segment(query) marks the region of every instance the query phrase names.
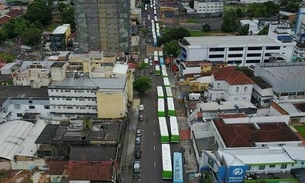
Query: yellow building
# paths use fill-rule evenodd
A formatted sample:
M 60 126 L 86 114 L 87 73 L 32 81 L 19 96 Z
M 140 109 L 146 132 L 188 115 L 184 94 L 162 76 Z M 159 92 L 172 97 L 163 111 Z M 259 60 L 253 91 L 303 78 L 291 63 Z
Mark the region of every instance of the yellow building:
M 189 91 L 192 92 L 201 92 L 206 90 L 211 82 L 211 76 L 205 76 L 203 77 L 197 78 L 189 82 Z

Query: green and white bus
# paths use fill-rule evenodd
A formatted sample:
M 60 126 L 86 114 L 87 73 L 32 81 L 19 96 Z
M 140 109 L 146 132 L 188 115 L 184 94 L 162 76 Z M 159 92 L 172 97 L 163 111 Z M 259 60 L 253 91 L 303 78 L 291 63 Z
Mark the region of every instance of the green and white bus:
M 157 94 L 158 98 L 164 98 L 164 96 L 163 87 L 161 86 L 157 86 Z
M 170 132 L 171 136 L 170 141 L 173 143 L 179 143 L 180 139 L 179 130 L 178 126 L 177 117 L 173 116 L 170 116 Z
M 168 144 L 161 144 L 162 148 L 162 178 L 165 179 L 172 179 L 172 163 L 171 154 L 170 145 Z
M 176 114 L 174 105 L 174 101 L 173 98 L 169 97 L 167 99 L 168 116 L 175 116 Z
M 167 71 L 162 69 L 162 76 L 164 77 L 168 77 Z
M 161 74 L 160 67 L 159 65 L 155 65 L 155 75 L 158 76 Z
M 172 92 L 171 87 L 165 87 L 166 93 L 166 97 L 173 97 L 173 96 Z
M 166 66 L 165 65 L 161 65 L 161 70 L 166 70 Z
M 168 130 L 166 119 L 165 117 L 159 117 L 158 120 L 159 120 L 160 136 L 160 142 L 163 143 L 168 143 L 170 142 Z
M 165 112 L 164 99 L 163 98 L 159 98 L 158 101 L 158 117 L 165 117 Z
M 149 66 L 149 59 L 147 58 L 144 59 L 145 67 L 148 68 Z
M 163 78 L 163 83 L 165 87 L 170 87 L 170 83 L 168 78 L 166 77 Z

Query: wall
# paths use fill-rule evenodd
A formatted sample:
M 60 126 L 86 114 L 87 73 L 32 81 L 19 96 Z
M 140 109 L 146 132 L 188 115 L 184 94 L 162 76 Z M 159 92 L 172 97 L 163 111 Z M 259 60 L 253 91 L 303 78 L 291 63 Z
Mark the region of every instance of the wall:
M 290 120 L 290 116 L 288 115 L 282 115 L 280 116 L 264 116 L 254 117 L 236 118 L 230 118 L 224 119 L 224 122 L 229 124 L 244 123 L 264 123 L 269 122 L 267 123 L 278 122 L 286 122 L 284 123 L 288 124 Z
M 214 136 L 211 130 L 212 126 L 211 127 L 210 123 L 193 123 L 191 127 L 191 131 L 193 132 L 196 139 L 198 139 L 210 137 Z
M 6 170 L 10 170 L 11 168 L 10 161 L 3 159 L 1 159 L 0 162 L 0 170 L 4 170 L 2 169 Z
M 36 167 L 39 167 L 46 166 L 45 161 L 44 159 L 33 159 L 35 160 L 24 161 L 20 161 L 14 162 L 16 161 L 10 161 L 12 170 L 30 170 Z
M 271 173 L 281 173 L 290 172 L 292 166 L 291 164 L 287 164 L 287 167 L 282 169 L 281 170 L 281 166 L 282 165 L 279 164 L 275 165 L 275 167 L 269 167 L 269 165 L 265 165 L 265 169 L 263 170 L 259 170 L 259 165 L 255 166 L 250 166 L 250 168 L 249 172 L 258 173 L 258 174 L 261 173 L 266 173 L 264 174 Z
M 126 105 L 127 107 L 127 94 L 122 91 L 98 91 L 97 94 L 97 108 L 98 118 L 120 118 L 124 117 L 127 110 Z
M 69 183 L 90 183 L 90 181 L 89 181 L 81 180 L 83 181 L 79 180 L 70 180 Z
M 51 67 L 51 75 L 52 81 L 61 81 L 65 79 L 66 77 L 66 72 L 68 64 L 67 63 L 62 67 Z

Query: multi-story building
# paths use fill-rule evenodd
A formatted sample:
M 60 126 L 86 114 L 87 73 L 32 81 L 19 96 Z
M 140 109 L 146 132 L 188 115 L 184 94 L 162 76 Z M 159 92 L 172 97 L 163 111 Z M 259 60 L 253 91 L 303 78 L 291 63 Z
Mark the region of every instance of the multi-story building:
M 179 44 L 181 47 L 181 52 L 178 58 L 182 62 L 205 60 L 208 60 L 212 62 L 216 62 L 223 61 L 229 64 L 236 64 L 240 66 L 249 66 L 254 65 L 257 63 L 262 63 L 269 62 L 269 58 L 272 54 L 276 54 L 281 56 L 286 62 L 290 62 L 292 57 L 294 46 L 297 44 L 293 41 L 289 42 L 283 42 L 264 35 L 262 36 L 217 36 L 195 37 L 186 37 L 183 39 L 179 40 Z
M 60 26 L 59 26 L 54 30 L 50 36 L 50 40 L 51 42 L 50 47 L 52 51 L 65 51 L 67 47 L 68 42 L 68 38 L 71 33 L 71 31 L 70 24 L 64 24 Z
M 251 79 L 246 76 L 243 72 L 239 71 L 236 70 L 235 67 L 225 67 L 227 68 L 220 69 L 213 72 L 211 79 L 211 86 L 208 90 L 208 99 L 213 101 L 217 100 L 234 101 L 245 101 L 250 102 L 251 100 L 252 88 L 253 90 L 254 83 Z
M 245 4 L 258 3 L 264 3 L 270 1 L 275 1 L 273 0 L 239 0 L 239 2 Z
M 130 40 L 130 5 L 129 1 L 121 0 L 94 0 L 96 1 L 90 0 L 75 0 L 75 16 L 79 46 L 82 52 L 95 51 L 104 51 L 115 52 L 120 51 L 125 52 L 129 52 Z
M 196 13 L 203 14 L 221 14 L 223 12 L 223 8 L 224 2 L 220 0 L 195 0 L 194 3 L 194 8 L 196 12 Z

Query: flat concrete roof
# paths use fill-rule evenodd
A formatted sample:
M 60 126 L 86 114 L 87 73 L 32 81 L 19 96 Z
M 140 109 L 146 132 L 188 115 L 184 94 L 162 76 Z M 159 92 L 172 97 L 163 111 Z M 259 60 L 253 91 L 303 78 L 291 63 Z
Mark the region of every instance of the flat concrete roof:
M 0 98 L 44 98 L 48 97 L 48 92 L 47 87 L 36 88 L 32 88 L 29 86 L 11 86 L 1 85 L 0 88 Z
M 257 36 L 214 36 L 194 37 L 187 37 L 183 38 L 191 45 L 187 45 L 190 46 L 213 47 L 235 46 L 239 46 L 238 45 L 242 46 L 246 45 L 253 46 L 262 46 L 268 44 L 277 44 L 282 43 L 279 41 L 271 38 L 271 37 L 264 35 L 259 35 Z

